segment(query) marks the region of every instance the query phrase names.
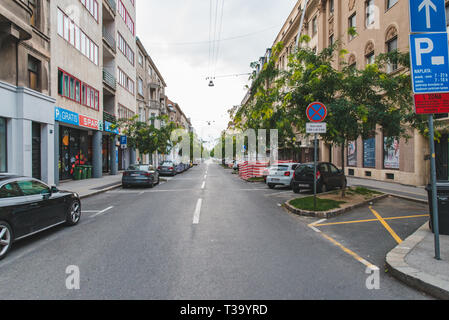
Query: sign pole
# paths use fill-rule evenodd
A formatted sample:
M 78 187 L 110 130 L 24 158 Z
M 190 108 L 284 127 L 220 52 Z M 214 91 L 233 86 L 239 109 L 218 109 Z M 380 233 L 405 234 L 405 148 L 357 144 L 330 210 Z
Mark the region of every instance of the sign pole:
M 436 178 L 436 167 L 435 152 L 434 129 L 434 121 L 432 113 L 429 117 L 429 138 L 431 157 L 431 174 L 432 196 L 432 207 L 433 223 L 433 227 L 435 238 L 435 259 L 440 261 L 440 249 L 439 232 L 438 209 L 437 193 Z
M 317 139 L 317 135 L 315 132 L 314 150 L 314 211 L 316 211 L 316 207 L 317 185 L 317 147 L 318 143 Z

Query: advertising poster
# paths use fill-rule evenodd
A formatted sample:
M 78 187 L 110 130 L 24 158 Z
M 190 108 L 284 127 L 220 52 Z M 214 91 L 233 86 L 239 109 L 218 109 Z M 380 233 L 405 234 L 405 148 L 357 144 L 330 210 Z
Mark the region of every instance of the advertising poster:
M 396 138 L 389 137 L 385 137 L 384 140 L 384 168 L 389 169 L 399 169 L 400 153 L 400 149 L 399 140 Z
M 357 145 L 356 141 L 350 141 L 348 144 L 348 166 L 356 167 L 357 165 Z
M 376 164 L 375 153 L 375 139 L 374 137 L 363 141 L 364 146 L 363 155 L 364 163 L 364 167 L 371 168 L 375 168 Z

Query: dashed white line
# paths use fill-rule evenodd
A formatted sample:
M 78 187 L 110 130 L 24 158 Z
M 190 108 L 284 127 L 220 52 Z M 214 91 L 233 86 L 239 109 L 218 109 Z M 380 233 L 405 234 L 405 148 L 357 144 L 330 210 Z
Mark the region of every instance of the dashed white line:
M 200 198 L 197 203 L 194 214 L 193 220 L 193 224 L 195 225 L 199 224 L 201 209 L 202 203 L 202 199 Z
M 205 187 L 206 182 L 204 180 L 201 187 L 201 189 L 204 189 Z
M 102 215 L 113 208 L 115 207 L 112 206 L 107 208 L 103 210 L 102 210 L 95 214 L 91 216 L 90 217 L 90 218 L 94 218 L 98 216 Z

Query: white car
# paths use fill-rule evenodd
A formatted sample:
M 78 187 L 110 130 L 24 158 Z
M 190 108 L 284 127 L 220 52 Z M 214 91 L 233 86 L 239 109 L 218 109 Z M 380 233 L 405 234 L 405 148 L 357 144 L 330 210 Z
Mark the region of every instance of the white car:
M 299 163 L 288 163 L 284 164 L 280 164 L 269 169 L 269 174 L 266 179 L 266 183 L 271 190 L 277 186 L 284 186 L 291 187 L 292 178 L 293 178 L 295 170 Z

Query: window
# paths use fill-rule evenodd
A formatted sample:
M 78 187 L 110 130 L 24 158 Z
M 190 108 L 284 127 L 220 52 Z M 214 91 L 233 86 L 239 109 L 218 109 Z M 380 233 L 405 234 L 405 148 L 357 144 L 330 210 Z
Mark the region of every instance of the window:
M 58 9 L 58 19 L 57 17 L 58 24 L 57 31 L 58 29 L 58 34 L 62 37 L 96 65 L 98 65 L 99 61 L 98 57 L 99 53 L 98 46 L 83 32 L 81 28 L 72 21 L 70 19 L 61 9 Z
M 120 85 L 132 94 L 134 95 L 134 81 L 125 73 L 119 68 L 118 69 L 118 81 Z
M 119 120 L 126 119 L 131 119 L 133 116 L 134 118 L 134 112 L 133 112 L 129 109 L 120 104 L 118 106 L 118 110 Z
M 22 193 L 17 183 L 9 183 L 1 188 L 0 191 L 0 199 L 5 198 L 10 198 L 22 196 Z
M 143 66 L 143 58 L 142 54 L 139 53 L 138 57 L 138 61 L 139 65 Z
M 354 13 L 348 20 L 349 29 L 352 31 L 356 31 L 356 13 Z M 355 36 L 356 35 L 350 34 L 349 37 L 350 40 L 352 40 Z
M 123 3 L 122 0 L 119 0 L 118 3 L 117 10 L 119 14 L 123 19 L 128 28 L 134 36 L 135 34 L 135 26 L 134 22 L 131 17 L 129 13 Z
M 329 38 L 329 46 L 331 47 L 334 43 L 334 35 L 332 34 Z
M 28 56 L 28 66 L 29 84 L 29 88 L 35 90 L 35 91 L 39 91 L 39 81 L 40 65 L 40 61 L 31 56 Z
M 330 170 L 331 173 L 334 174 L 338 174 L 340 172 L 339 169 L 332 164 L 329 164 Z
M 50 188 L 46 185 L 35 180 L 26 180 L 22 181 L 18 181 L 17 184 L 19 187 L 24 196 L 41 195 L 50 193 Z
M 374 0 L 368 0 L 365 2 L 366 20 L 366 27 L 368 28 L 372 27 L 370 26 L 375 23 L 375 11 Z
M 393 6 L 399 1 L 397 0 L 387 0 L 387 10 L 391 8 Z
M 374 64 L 375 62 L 375 56 L 374 52 L 372 52 L 367 55 L 366 56 L 366 65 Z
M 99 111 L 99 91 L 93 88 L 71 75 L 60 69 L 58 71 L 58 94 L 92 109 Z
M 140 77 L 138 80 L 138 93 L 142 96 L 144 95 L 143 90 L 143 81 Z
M 134 66 L 135 62 L 135 56 L 134 52 L 125 40 L 122 35 L 118 32 L 118 46 L 119 50 L 123 53 L 130 63 Z
M 156 114 L 155 113 L 151 113 L 151 125 L 154 126 L 155 126 L 155 122 Z
M 0 172 L 6 172 L 7 170 L 7 136 L 6 119 L 0 117 Z
M 96 22 L 97 21 L 98 23 L 98 12 L 99 6 L 97 0 L 80 0 L 80 1 L 83 5 L 89 12 L 94 18 Z
M 334 0 L 329 0 L 329 11 L 331 15 L 334 13 Z
M 387 52 L 392 52 L 397 50 L 397 37 L 395 37 L 387 42 Z M 389 63 L 387 67 L 387 71 L 388 73 L 393 72 L 398 69 L 398 67 L 397 63 Z
M 39 24 L 40 16 L 40 11 L 39 4 L 39 0 L 29 0 L 28 3 L 32 10 L 32 14 L 30 20 L 30 24 L 35 27 L 38 28 L 39 28 L 40 22 Z
M 312 36 L 316 35 L 318 31 L 318 27 L 317 16 L 315 16 L 312 21 Z

